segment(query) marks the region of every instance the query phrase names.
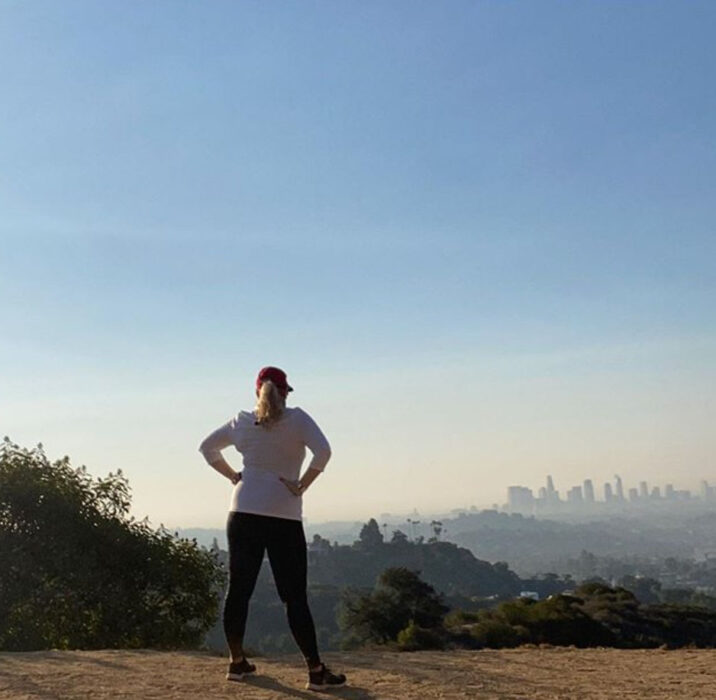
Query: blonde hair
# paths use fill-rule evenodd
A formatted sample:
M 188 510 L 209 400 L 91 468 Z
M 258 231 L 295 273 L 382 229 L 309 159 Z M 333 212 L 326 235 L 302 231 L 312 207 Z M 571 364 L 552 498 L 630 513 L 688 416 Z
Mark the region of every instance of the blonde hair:
M 257 424 L 268 428 L 280 418 L 285 408 L 285 397 L 271 380 L 265 380 L 261 385 L 258 395 L 258 399 L 255 410 Z

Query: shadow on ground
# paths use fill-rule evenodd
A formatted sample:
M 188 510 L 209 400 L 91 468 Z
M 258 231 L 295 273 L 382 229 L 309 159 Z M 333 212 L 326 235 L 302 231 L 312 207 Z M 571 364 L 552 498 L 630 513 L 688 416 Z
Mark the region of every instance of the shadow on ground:
M 282 683 L 274 678 L 267 676 L 256 675 L 246 677 L 241 681 L 236 683 L 239 685 L 244 684 L 269 691 L 278 692 L 287 697 L 315 700 L 319 696 L 314 692 L 305 690 L 301 690 Z M 342 688 L 333 690 L 333 693 L 347 700 L 375 700 L 376 697 L 364 689 L 355 686 L 347 685 Z

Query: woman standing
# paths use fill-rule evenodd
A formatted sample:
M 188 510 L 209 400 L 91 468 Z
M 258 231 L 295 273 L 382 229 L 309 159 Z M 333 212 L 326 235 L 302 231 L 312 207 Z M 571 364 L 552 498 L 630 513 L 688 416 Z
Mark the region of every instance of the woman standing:
M 253 412 L 243 411 L 208 436 L 201 444 L 199 450 L 214 469 L 235 484 L 227 524 L 229 555 L 229 584 L 224 604 L 223 625 L 231 656 L 227 680 L 239 680 L 256 669 L 245 657 L 243 643 L 249 603 L 265 553 L 267 552 L 279 595 L 286 607 L 290 629 L 307 663 L 309 674 L 307 689 L 318 690 L 345 685 L 345 675 L 332 673 L 320 660 L 314 624 L 307 600 L 307 553 L 302 521 L 302 495 L 325 468 L 331 454 L 329 444 L 320 429 L 308 414 L 298 407 L 286 408 L 286 397 L 292 390 L 283 371 L 275 367 L 264 367 L 258 374 L 256 381 L 257 404 Z M 243 471 L 237 472 L 222 457 L 221 450 L 232 445 L 243 455 Z M 306 471 L 300 476 L 307 446 L 313 455 Z

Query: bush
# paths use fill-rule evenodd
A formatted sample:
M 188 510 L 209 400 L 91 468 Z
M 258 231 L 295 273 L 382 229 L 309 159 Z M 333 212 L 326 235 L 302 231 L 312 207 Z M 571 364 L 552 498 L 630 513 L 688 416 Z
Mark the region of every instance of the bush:
M 490 648 L 512 648 L 524 643 L 530 641 L 529 631 L 523 626 L 514 626 L 503 620 L 495 619 L 485 619 L 471 627 L 471 634 L 474 640 L 482 646 Z
M 445 649 L 445 637 L 434 629 L 427 629 L 419 626 L 412 620 L 407 627 L 400 631 L 397 637 L 397 643 L 400 650 L 407 651 L 412 651 L 434 649 Z
M 461 640 L 468 629 L 476 642 L 484 646 L 497 648 L 526 643 L 584 647 L 593 646 L 611 646 L 625 648 L 652 648 L 664 645 L 670 648 L 687 646 L 716 647 L 716 613 L 703 606 L 670 605 L 666 604 L 641 605 L 630 591 L 620 588 L 613 589 L 600 583 L 591 583 L 577 589 L 578 596 L 558 595 L 539 602 L 523 599 L 504 602 L 495 609 L 470 614 L 453 612 L 445 620 L 454 641 Z
M 483 613 L 475 611 L 453 610 L 444 618 L 444 623 L 446 627 L 455 628 L 471 624 L 480 621 L 483 617 Z
M 582 608 L 583 599 L 564 595 L 559 595 L 534 604 L 531 608 L 527 626 L 534 643 L 547 643 L 562 646 L 572 646 L 583 647 L 607 645 L 614 643 L 614 638 L 610 631 L 599 622 L 590 617 Z
M 83 467 L 73 470 L 67 457 L 50 464 L 40 446 L 33 450 L 23 449 L 5 439 L 0 451 L 0 649 L 23 650 L 50 648 L 77 648 L 146 647 L 169 648 L 198 646 L 217 613 L 217 591 L 224 577 L 212 553 L 198 547 L 196 542 L 174 537 L 163 529 L 155 530 L 145 521 L 137 521 L 129 516 L 130 494 L 128 482 L 119 472 L 94 480 Z

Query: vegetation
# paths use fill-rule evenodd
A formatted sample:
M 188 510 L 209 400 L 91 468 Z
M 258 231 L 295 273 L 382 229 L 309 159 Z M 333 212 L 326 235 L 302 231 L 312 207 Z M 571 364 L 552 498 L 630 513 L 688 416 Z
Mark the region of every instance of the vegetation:
M 523 644 L 543 644 L 584 647 L 605 646 L 626 648 L 675 647 L 689 646 L 712 647 L 716 645 L 716 613 L 704 607 L 676 604 L 642 604 L 633 593 L 623 588 L 613 588 L 600 583 L 587 583 L 577 588 L 572 595 L 558 594 L 541 601 L 525 598 L 504 601 L 491 608 L 475 611 L 454 611 L 446 616 L 447 609 L 434 589 L 420 579 L 417 573 L 401 569 L 388 569 L 381 577 L 374 591 L 366 595 L 347 594 L 341 623 L 350 645 L 371 644 L 389 644 L 405 650 L 429 649 L 451 647 L 513 647 Z
M 223 635 L 217 620 L 226 554 L 215 547 L 210 551 L 129 516 L 130 494 L 128 482 L 119 471 L 104 478 L 92 478 L 83 467 L 73 469 L 67 457 L 50 464 L 41 448 L 25 450 L 5 439 L 0 448 L 0 643 L 0 649 L 143 647 L 168 648 L 200 646 L 210 625 L 212 646 L 223 646 Z M 377 644 L 407 650 L 461 647 L 511 647 L 526 643 L 555 645 L 636 647 L 716 645 L 716 598 L 685 588 L 664 588 L 658 579 L 624 571 L 616 588 L 597 577 L 579 587 L 571 577 L 549 573 L 522 580 L 504 564 L 479 561 L 466 549 L 439 540 L 443 523 L 432 522 L 434 535 L 426 542 L 420 537 L 413 540 L 397 529 L 388 542 L 375 520 L 369 520 L 352 546 L 332 544 L 316 534 L 309 548 L 309 593 L 321 648 Z M 262 652 L 295 650 L 284 613 L 267 568 L 261 572 L 250 616 L 248 644 Z M 601 561 L 584 551 L 577 564 L 595 570 Z M 542 600 L 514 597 L 522 590 L 535 591 Z M 677 572 L 681 564 L 675 560 L 666 563 Z
M 709 612 L 716 609 L 716 598 L 686 589 L 662 589 L 658 581 L 647 577 L 625 576 L 619 581 L 626 585 L 613 588 L 600 579 L 580 587 L 571 577 L 548 573 L 522 580 L 504 564 L 491 564 L 476 559 L 468 550 L 438 540 L 437 535 L 428 542 L 411 540 L 398 529 L 387 543 L 375 519 L 363 525 L 359 538 L 352 546 L 333 544 L 316 534 L 309 548 L 309 596 L 322 649 L 332 649 L 369 644 L 387 644 L 403 649 L 455 647 L 510 647 L 526 643 L 627 646 L 681 645 L 685 644 L 710 645 L 708 628 L 715 623 Z M 252 603 L 246 640 L 251 647 L 266 653 L 296 650 L 286 624 L 285 611 L 275 590 L 267 567 L 261 573 Z M 416 614 L 432 605 L 431 600 L 452 612 L 427 619 Z M 212 646 L 223 648 L 223 635 L 217 623 L 210 636 Z M 522 590 L 538 593 L 539 601 L 515 598 Z M 401 578 L 387 572 L 401 570 Z M 412 588 L 412 602 L 405 591 Z
M 125 647 L 177 648 L 199 646 L 217 614 L 217 591 L 225 577 L 214 556 L 192 541 L 176 538 L 163 529 L 155 530 L 145 521 L 137 521 L 129 516 L 130 489 L 120 471 L 105 478 L 92 478 L 83 467 L 73 469 L 67 456 L 50 464 L 41 447 L 31 450 L 22 449 L 5 438 L 0 451 L 0 649 L 13 650 Z
M 385 542 L 376 520 L 372 519 L 362 528 L 359 539 L 351 546 L 332 544 L 316 534 L 312 543 L 309 579 L 312 584 L 372 588 L 384 569 L 400 567 L 414 571 L 419 570 L 424 579 L 447 596 L 481 597 L 495 595 L 506 597 L 518 595 L 523 588 L 519 578 L 503 561 L 493 564 L 475 558 L 469 550 L 447 542 L 441 542 L 436 537 L 427 543 L 420 538 L 413 542 L 400 530 L 394 532 L 390 541 Z
M 446 619 L 446 626 L 453 631 L 468 632 L 478 643 L 492 647 L 510 647 L 525 643 L 561 645 L 572 645 L 580 647 L 605 646 L 628 648 L 646 648 L 666 645 L 670 647 L 690 646 L 709 647 L 716 645 L 716 614 L 704 608 L 690 606 L 663 604 L 642 605 L 634 594 L 623 588 L 614 588 L 598 583 L 588 583 L 577 588 L 573 595 L 558 595 L 542 601 L 520 599 L 501 603 L 496 608 L 471 614 L 454 614 Z
M 470 551 L 451 543 L 440 542 L 441 522 L 433 523 L 434 536 L 426 543 L 421 537 L 412 542 L 401 530 L 396 530 L 387 543 L 376 521 L 372 518 L 362 528 L 358 539 L 351 545 L 337 545 L 316 534 L 309 546 L 308 593 L 321 648 L 328 650 L 363 642 L 361 635 L 351 633 L 345 625 L 340 626 L 346 594 L 352 600 L 364 596 L 370 597 L 380 589 L 380 596 L 392 597 L 379 581 L 386 569 L 403 569 L 409 572 L 420 571 L 420 576 L 431 589 L 441 593 L 441 604 L 448 608 L 480 609 L 494 605 L 496 601 L 517 595 L 522 588 L 521 580 L 503 563 L 492 564 L 476 559 Z M 252 600 L 246 638 L 247 645 L 264 653 L 279 653 L 295 651 L 296 647 L 287 627 L 284 608 L 276 592 L 268 566 L 264 567 L 260 573 Z M 224 649 L 224 641 L 221 625 L 218 620 L 207 636 L 207 643 L 211 648 Z M 402 617 L 399 627 L 390 629 L 389 637 L 395 642 L 396 635 L 409 625 L 411 617 Z M 422 633 L 424 621 L 419 621 L 411 628 L 413 637 L 426 638 Z M 218 557 L 226 563 L 228 554 L 216 548 Z M 409 648 L 418 643 L 404 637 L 404 647 Z M 566 586 L 567 582 L 549 580 L 549 585 Z
M 404 648 L 438 648 L 442 646 L 437 630 L 441 629 L 443 617 L 448 610 L 433 587 L 421 580 L 418 574 L 402 567 L 386 569 L 379 578 L 374 591 L 368 594 L 362 594 L 349 591 L 345 594 L 341 625 L 345 632 L 347 645 L 351 646 L 366 642 L 385 643 L 397 640 Z

